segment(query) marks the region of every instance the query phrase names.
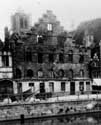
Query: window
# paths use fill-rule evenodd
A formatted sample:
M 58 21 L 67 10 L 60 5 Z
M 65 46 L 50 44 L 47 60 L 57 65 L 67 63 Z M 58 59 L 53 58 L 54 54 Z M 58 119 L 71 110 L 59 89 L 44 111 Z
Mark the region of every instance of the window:
M 54 92 L 54 83 L 52 82 L 49 83 L 50 92 Z
M 68 56 L 68 60 L 69 62 L 73 62 L 73 52 L 74 51 L 70 50 Z
M 27 77 L 31 77 L 29 78 L 33 77 L 33 72 L 30 68 L 28 71 L 27 69 Z
M 83 63 L 84 61 L 84 55 L 82 54 L 80 54 L 79 63 Z
M 54 73 L 53 69 L 50 69 L 49 72 L 49 76 L 50 78 L 54 78 Z
M 31 62 L 32 60 L 32 54 L 31 50 L 27 50 L 26 53 L 26 60 L 27 62 Z
M 42 44 L 44 42 L 43 37 L 44 36 L 38 35 L 37 36 L 37 42 Z
M 39 71 L 38 69 L 38 75 L 39 79 L 41 77 L 43 77 L 43 72 L 41 68 Z
M 29 83 L 29 88 L 30 86 L 33 93 L 35 91 L 34 84 L 35 83 Z
M 47 29 L 48 31 L 52 31 L 52 24 L 47 24 Z
M 3 66 L 9 66 L 9 56 L 7 55 L 3 55 L 2 58 Z
M 86 91 L 90 91 L 90 82 L 86 82 Z
M 73 79 L 73 70 L 71 68 L 69 71 L 69 79 Z
M 98 78 L 100 74 L 100 72 L 95 70 L 91 72 L 93 73 L 92 74 L 93 78 Z
M 16 69 L 16 76 L 14 77 L 18 78 L 16 79 L 21 78 L 21 70 L 20 69 Z
M 18 90 L 18 94 L 21 94 L 22 92 L 22 83 L 18 83 L 17 86 Z
M 29 83 L 29 86 L 32 87 L 34 86 L 34 83 Z
M 84 82 L 79 82 L 79 89 L 81 92 L 81 94 L 84 94 Z
M 24 28 L 23 18 L 21 18 L 20 21 L 20 27 L 23 28 Z
M 43 54 L 42 53 L 38 53 L 38 63 L 43 63 Z
M 64 55 L 65 54 L 61 53 L 59 55 L 59 61 L 60 63 L 64 63 Z
M 65 70 L 61 69 L 59 71 L 59 77 L 64 77 L 64 71 Z
M 49 54 L 49 62 L 52 63 L 54 62 L 54 54 Z
M 65 82 L 61 82 L 61 91 L 65 91 Z
M 81 68 L 80 73 L 80 77 L 84 77 L 84 72 Z

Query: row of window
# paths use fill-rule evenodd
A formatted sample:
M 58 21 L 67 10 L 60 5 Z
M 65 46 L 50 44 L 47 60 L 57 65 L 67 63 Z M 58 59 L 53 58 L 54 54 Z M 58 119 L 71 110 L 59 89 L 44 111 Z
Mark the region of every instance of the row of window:
M 27 72 L 26 77 L 30 78 L 34 77 L 34 72 L 30 69 L 28 69 Z M 22 74 L 20 69 L 16 69 L 16 74 L 15 78 L 22 78 Z M 57 74 L 58 76 L 62 78 L 63 77 L 65 76 L 65 71 L 62 69 L 60 69 Z M 50 78 L 56 78 L 56 75 L 54 71 L 53 70 L 49 70 L 48 73 Z M 39 71 L 38 69 L 37 76 L 40 78 L 44 77 L 42 76 L 44 75 L 42 70 L 40 69 Z M 68 73 L 68 77 L 72 79 L 74 75 L 73 71 L 71 68 Z M 84 70 L 80 70 L 80 77 L 84 77 Z
M 31 51 L 27 51 L 25 56 L 25 60 L 28 62 L 32 62 L 32 52 Z M 43 58 L 44 55 L 42 53 L 38 53 L 37 56 L 38 63 L 43 63 L 44 59 Z M 55 59 L 55 55 L 53 54 L 49 54 L 48 57 L 49 62 L 52 63 L 53 63 Z M 61 53 L 59 55 L 59 61 L 60 63 L 64 63 L 64 55 L 65 54 Z M 68 55 L 68 60 L 69 62 L 73 62 L 73 55 L 74 54 L 70 53 Z M 84 61 L 84 55 L 80 55 L 79 62 L 79 63 L 83 63 Z
M 79 82 L 79 90 L 81 93 L 82 95 L 84 92 L 84 82 Z M 66 90 L 66 82 L 64 81 L 62 83 L 61 81 L 61 86 L 60 89 L 61 87 L 61 92 L 65 92 Z M 49 88 L 50 92 L 54 92 L 54 82 L 49 82 Z M 40 83 L 39 87 L 40 85 L 40 91 L 44 90 L 45 88 L 45 83 Z M 90 91 L 90 82 L 86 82 L 86 91 Z M 29 83 L 29 87 L 33 88 L 33 91 L 35 91 L 35 83 Z M 21 90 L 22 85 L 20 82 L 19 87 Z M 74 92 L 75 90 L 75 86 L 74 87 Z M 75 82 L 73 83 L 75 84 Z M 70 84 L 71 86 L 71 83 Z M 72 89 L 71 90 L 72 92 Z

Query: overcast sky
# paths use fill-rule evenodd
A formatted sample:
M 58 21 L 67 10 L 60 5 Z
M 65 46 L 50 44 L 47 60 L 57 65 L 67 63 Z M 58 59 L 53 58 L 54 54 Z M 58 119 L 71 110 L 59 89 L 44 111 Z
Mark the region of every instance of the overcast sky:
M 55 15 L 56 15 L 58 20 L 60 21 L 62 26 L 67 30 L 69 30 L 76 27 L 79 23 L 83 21 L 97 18 L 101 18 L 101 0 L 0 0 L 0 38 L 4 39 L 3 38 L 4 28 L 6 26 L 8 26 L 10 30 L 11 22 L 11 15 L 15 13 L 15 12 L 19 10 L 23 10 L 26 13 L 31 15 L 32 19 L 32 24 L 34 24 L 38 19 L 39 18 L 47 11 L 45 10 L 52 10 Z

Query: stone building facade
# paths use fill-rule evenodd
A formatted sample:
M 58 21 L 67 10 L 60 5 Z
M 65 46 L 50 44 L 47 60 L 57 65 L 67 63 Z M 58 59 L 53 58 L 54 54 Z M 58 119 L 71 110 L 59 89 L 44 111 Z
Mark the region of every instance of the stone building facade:
M 13 78 L 16 82 L 15 88 L 15 92 L 26 91 L 31 88 L 34 92 L 39 91 L 39 93 L 50 92 L 50 91 L 55 92 L 69 92 L 70 94 L 74 94 L 79 91 L 83 88 L 83 91 L 87 91 L 86 88 L 89 88 L 89 92 L 91 89 L 91 83 L 89 79 L 88 69 L 87 65 L 90 59 L 90 49 L 82 45 L 83 46 L 78 46 L 76 45 L 72 35 L 67 33 L 57 20 L 55 15 L 50 11 L 47 11 L 43 16 L 43 17 L 39 19 L 38 23 L 35 24 L 28 32 L 21 34 L 13 33 L 10 37 L 9 44 L 11 48 L 12 52 L 13 64 Z M 88 86 L 90 87 L 85 87 Z
M 14 90 L 13 86 L 14 88 L 12 79 L 13 77 L 13 72 L 12 57 L 12 53 L 10 49 L 6 48 L 6 44 L 5 46 L 6 41 L 4 42 L 3 43 L 0 39 L 0 97 L 1 99 L 1 94 L 7 94 L 7 93 L 11 94 L 15 91 L 12 90 Z

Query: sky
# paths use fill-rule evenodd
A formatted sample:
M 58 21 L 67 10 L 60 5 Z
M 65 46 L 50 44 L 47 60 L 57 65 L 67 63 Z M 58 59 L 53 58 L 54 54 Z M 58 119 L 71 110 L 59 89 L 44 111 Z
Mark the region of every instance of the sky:
M 30 15 L 31 19 L 31 24 L 34 25 L 35 21 L 36 23 L 41 16 L 48 10 L 52 10 L 55 15 L 57 16 L 57 21 L 58 19 L 63 27 L 64 25 L 64 29 L 68 31 L 75 29 L 80 23 L 80 22 L 89 20 L 99 18 L 101 18 L 101 0 L 0 0 L 0 37 L 3 41 L 4 37 L 4 27 L 8 26 L 9 30 L 11 29 L 11 15 L 18 11 L 22 11 L 25 13 Z

